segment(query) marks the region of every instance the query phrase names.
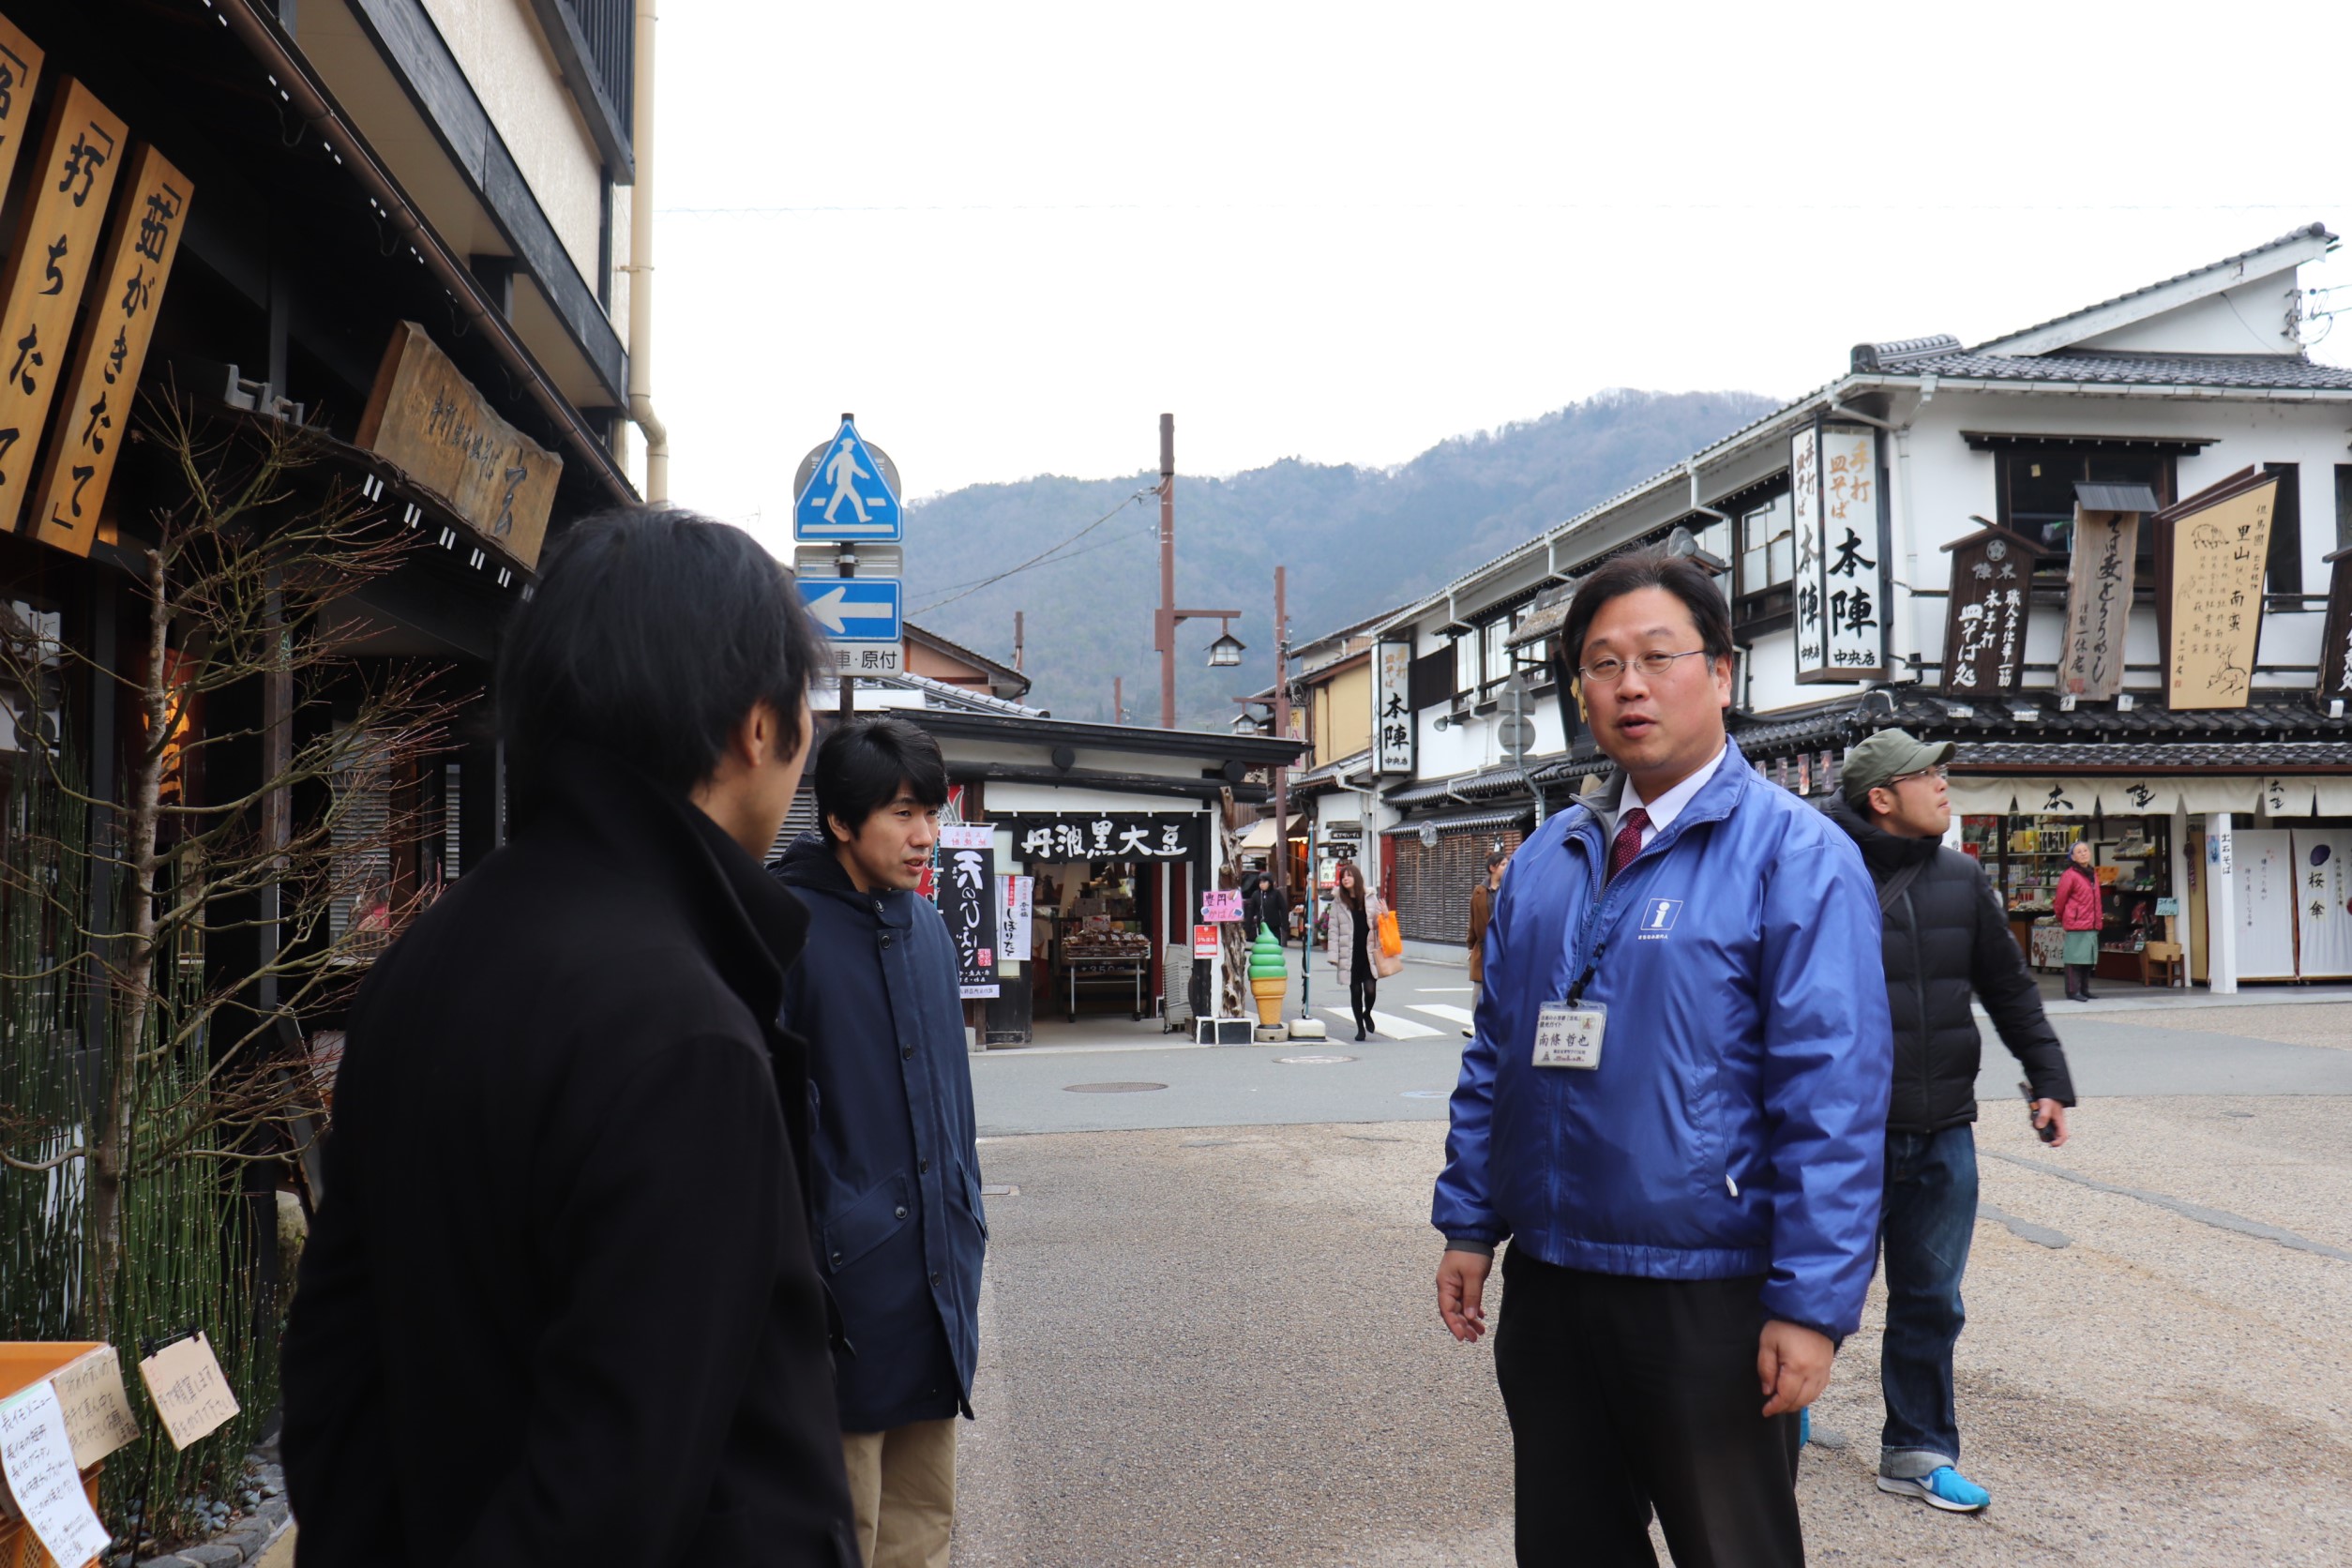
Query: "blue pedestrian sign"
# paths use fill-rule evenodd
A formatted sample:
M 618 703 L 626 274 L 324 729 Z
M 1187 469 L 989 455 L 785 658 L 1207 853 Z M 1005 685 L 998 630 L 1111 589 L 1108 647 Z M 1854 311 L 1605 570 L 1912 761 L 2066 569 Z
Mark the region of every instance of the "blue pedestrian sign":
M 860 438 L 852 422 L 845 418 L 834 441 L 810 455 L 813 460 L 794 505 L 795 540 L 897 542 L 903 539 L 903 518 L 899 500 L 892 488 L 888 463 Z
M 901 580 L 891 577 L 829 578 L 802 576 L 795 580 L 807 609 L 829 641 L 896 643 L 903 638 Z

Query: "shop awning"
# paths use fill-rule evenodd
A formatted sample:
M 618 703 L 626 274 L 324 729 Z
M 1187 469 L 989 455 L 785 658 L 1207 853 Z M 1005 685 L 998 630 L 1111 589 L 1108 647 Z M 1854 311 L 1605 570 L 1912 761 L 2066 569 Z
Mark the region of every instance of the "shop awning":
M 1953 774 L 1948 782 L 1952 811 L 1964 815 L 2009 815 L 2094 816 L 2170 815 L 2177 807 L 2192 816 L 2220 812 L 2285 818 L 2352 816 L 2352 776 L 2238 776 L 2145 775 L 2033 776 Z
M 1275 820 L 1270 817 L 1256 822 L 1240 840 L 1240 849 L 1244 852 L 1271 852 L 1275 846 Z M 1304 837 L 1304 815 L 1294 815 L 1289 818 L 1288 837 Z

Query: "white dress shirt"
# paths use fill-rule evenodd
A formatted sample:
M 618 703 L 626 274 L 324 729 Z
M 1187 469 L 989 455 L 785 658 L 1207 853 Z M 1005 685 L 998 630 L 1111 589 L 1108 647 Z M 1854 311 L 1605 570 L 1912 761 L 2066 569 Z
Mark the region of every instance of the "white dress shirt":
M 1654 803 L 1646 803 L 1629 775 L 1625 779 L 1617 815 L 1620 821 L 1623 813 L 1637 807 L 1647 810 L 1649 821 L 1641 838 L 1641 847 L 1646 850 L 1661 833 L 1666 830 L 1696 793 L 1716 773 L 1728 750 L 1727 746 L 1720 747 L 1714 757 L 1667 791 Z M 1617 821 L 1611 821 L 1612 839 Z

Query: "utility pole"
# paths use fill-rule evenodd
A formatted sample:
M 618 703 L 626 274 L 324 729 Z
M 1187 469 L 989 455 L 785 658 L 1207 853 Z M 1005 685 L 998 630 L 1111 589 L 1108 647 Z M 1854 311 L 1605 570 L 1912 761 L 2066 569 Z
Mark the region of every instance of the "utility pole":
M 1175 600 L 1175 573 L 1173 493 L 1174 463 L 1174 415 L 1165 412 L 1160 417 L 1161 521 L 1160 526 L 1160 602 L 1154 617 L 1154 647 L 1161 656 L 1161 729 L 1176 729 L 1175 661 L 1177 627 L 1187 619 L 1215 619 L 1228 622 L 1243 613 L 1237 610 L 1178 609 Z M 1224 659 L 1225 663 L 1236 662 L 1237 656 Z
M 1114 725 L 1124 724 L 1124 716 L 1123 691 L 1123 677 L 1114 675 L 1114 710 L 1112 721 Z
M 1287 639 L 1286 568 L 1278 564 L 1274 570 L 1274 726 L 1276 738 L 1288 739 L 1290 732 L 1290 709 L 1287 677 Z M 1273 770 L 1273 782 L 1276 847 L 1274 861 L 1274 885 L 1288 898 L 1289 857 L 1288 835 L 1287 768 L 1279 763 Z
M 1015 623 L 1013 645 L 1013 668 L 1017 673 L 1024 673 L 1024 612 L 1017 610 L 1015 613 Z

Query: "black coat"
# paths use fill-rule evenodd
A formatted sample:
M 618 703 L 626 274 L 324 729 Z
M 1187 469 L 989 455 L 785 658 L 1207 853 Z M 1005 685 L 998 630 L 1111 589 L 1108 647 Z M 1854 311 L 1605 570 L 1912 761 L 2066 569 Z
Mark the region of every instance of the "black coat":
M 937 907 L 912 892 L 860 893 L 822 837 L 811 832 L 794 840 L 775 870 L 809 912 L 805 961 L 787 978 L 780 1019 L 807 1041 L 814 1128 L 809 1201 L 820 1262 L 840 1308 L 846 1346 L 838 1361 L 838 1410 L 844 1431 L 875 1432 L 965 1411 L 976 1360 L 978 1299 L 986 1234 L 957 949 Z
M 807 1084 L 804 1048 L 771 1023 L 807 919 L 798 904 L 702 813 L 606 755 L 569 756 L 517 840 L 469 870 L 377 963 L 352 1010 L 328 1145 L 324 1199 L 303 1258 L 284 1349 L 284 1458 L 303 1565 L 856 1563 L 827 1341 L 828 1315 L 804 1218 Z
M 1823 808 L 1858 844 L 1876 885 L 1883 888 L 1903 865 L 1923 861 L 1922 867 L 1882 916 L 1884 972 L 1893 1033 L 1893 1074 L 1888 1125 L 1891 1131 L 1929 1132 L 1975 1121 L 1982 1040 L 1970 1009 L 1971 993 L 1981 998 L 2005 1045 L 2019 1059 L 2036 1097 L 2075 1104 L 2064 1053 L 2043 1008 L 2040 992 L 1983 869 L 1974 858 L 1934 840 L 1892 836 L 1864 820 L 1841 797 L 1832 797 Z

